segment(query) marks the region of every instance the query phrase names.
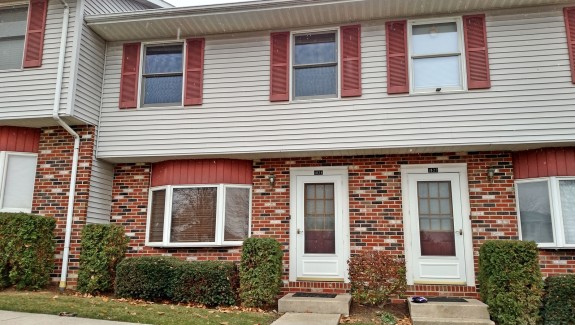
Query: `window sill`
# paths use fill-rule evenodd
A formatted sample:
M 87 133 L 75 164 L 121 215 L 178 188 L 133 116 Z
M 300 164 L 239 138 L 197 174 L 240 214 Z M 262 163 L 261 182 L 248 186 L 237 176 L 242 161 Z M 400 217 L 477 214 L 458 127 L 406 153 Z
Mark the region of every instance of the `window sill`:
M 409 95 L 412 96 L 424 96 L 441 95 L 454 94 L 463 93 L 467 93 L 468 91 L 467 89 L 464 89 L 460 90 L 445 90 L 437 92 L 435 91 L 410 92 Z
M 295 103 L 293 104 L 300 103 L 319 102 L 323 102 L 338 101 L 342 99 L 343 98 L 337 97 L 326 97 L 308 98 L 294 99 L 290 100 L 290 103 Z
M 544 246 L 538 245 L 538 249 L 541 250 L 575 250 L 575 245 L 571 246 Z
M 168 244 L 160 243 L 146 243 L 146 246 L 150 247 L 163 248 L 201 248 L 224 247 L 239 247 L 243 245 L 243 241 L 238 242 L 225 242 L 221 244 L 211 243 L 166 243 Z
M 0 73 L 6 73 L 21 72 L 26 70 L 28 69 L 20 68 L 14 68 L 10 69 L 3 69 L 5 70 L 0 69 Z

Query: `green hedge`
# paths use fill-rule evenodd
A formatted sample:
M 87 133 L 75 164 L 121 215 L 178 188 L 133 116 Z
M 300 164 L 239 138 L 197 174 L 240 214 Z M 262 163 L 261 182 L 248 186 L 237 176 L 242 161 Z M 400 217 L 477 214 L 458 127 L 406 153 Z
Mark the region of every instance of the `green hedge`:
M 128 246 L 129 238 L 125 235 L 124 228 L 118 225 L 101 225 L 91 224 L 84 227 L 82 231 L 81 245 L 80 266 L 78 276 L 78 290 L 83 293 L 95 294 L 113 290 L 117 264 L 123 259 Z
M 50 274 L 54 268 L 54 231 L 56 223 L 54 219 L 25 213 L 0 213 L 0 287 L 15 285 L 17 289 L 29 289 L 34 290 L 44 288 L 50 282 Z
M 237 300 L 237 284 L 238 280 L 237 269 L 232 262 L 208 261 L 188 262 L 172 257 L 138 257 L 125 259 L 118 264 L 116 279 L 116 295 L 120 297 L 150 300 L 161 300 L 166 299 L 181 302 L 193 302 L 200 303 L 210 306 L 235 304 Z
M 185 262 L 178 267 L 176 273 L 174 280 L 173 300 L 180 302 L 193 302 L 203 304 L 208 306 L 227 305 L 234 305 L 237 300 L 238 279 L 237 268 L 234 263 L 230 262 L 208 261 L 201 261 L 197 262 Z
M 564 325 L 575 324 L 575 274 L 568 274 L 570 275 L 554 276 L 548 277 L 545 281 L 545 293 L 543 299 L 543 303 L 542 316 L 544 325 Z
M 276 299 L 279 294 L 282 283 L 281 279 L 282 273 L 282 261 L 283 253 L 281 249 L 281 245 L 275 240 L 271 238 L 248 238 L 243 244 L 240 268 L 240 299 L 243 305 L 249 307 L 261 307 L 274 304 Z
M 173 286 L 174 280 L 178 266 L 183 262 L 177 258 L 171 257 L 163 257 L 155 256 L 153 257 L 147 257 L 127 258 L 118 264 L 116 276 L 115 291 L 116 295 L 120 297 L 150 300 L 173 299 Z
M 538 322 L 543 283 L 539 265 L 537 244 L 534 242 L 503 240 L 485 242 L 480 249 L 478 278 L 480 286 L 481 299 L 488 305 L 491 318 L 500 325 L 534 325 Z

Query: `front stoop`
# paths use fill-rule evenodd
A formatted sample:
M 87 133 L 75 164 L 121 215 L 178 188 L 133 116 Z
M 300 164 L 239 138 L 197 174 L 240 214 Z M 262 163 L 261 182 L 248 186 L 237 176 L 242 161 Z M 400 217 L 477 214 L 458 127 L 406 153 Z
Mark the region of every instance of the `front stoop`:
M 334 298 L 324 298 L 302 297 L 293 297 L 293 293 L 290 293 L 278 300 L 278 313 L 304 313 L 327 314 L 334 314 L 348 316 L 350 311 L 351 299 L 351 294 L 339 294 Z
M 456 324 L 473 325 L 494 325 L 489 316 L 487 305 L 476 299 L 464 299 L 468 302 L 439 302 L 413 303 L 410 298 L 408 301 L 409 309 L 413 325 L 452 325 Z

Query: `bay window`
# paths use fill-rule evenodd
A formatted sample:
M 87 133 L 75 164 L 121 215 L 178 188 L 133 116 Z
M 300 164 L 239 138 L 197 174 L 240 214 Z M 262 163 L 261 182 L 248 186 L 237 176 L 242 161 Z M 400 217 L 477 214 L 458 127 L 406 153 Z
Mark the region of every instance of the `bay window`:
M 251 186 L 245 185 L 215 184 L 213 185 L 190 185 L 164 186 L 151 189 L 148 216 L 146 241 L 148 246 L 197 247 L 241 245 L 244 239 L 248 238 L 250 233 L 251 193 Z
M 37 154 L 14 152 L 0 152 L 0 173 L 1 177 L 0 208 L 0 212 L 22 212 L 31 213 L 32 205 L 37 159 Z
M 522 240 L 532 240 L 538 243 L 539 247 L 560 248 L 564 247 L 571 248 L 575 248 L 575 178 L 563 177 L 548 177 L 544 178 L 517 180 L 516 187 L 520 228 L 520 235 Z

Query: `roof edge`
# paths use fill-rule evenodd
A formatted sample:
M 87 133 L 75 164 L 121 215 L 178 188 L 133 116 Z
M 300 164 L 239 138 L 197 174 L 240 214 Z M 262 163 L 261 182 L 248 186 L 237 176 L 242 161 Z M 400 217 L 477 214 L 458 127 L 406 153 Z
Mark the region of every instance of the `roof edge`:
M 153 7 L 154 9 L 163 8 L 174 8 L 175 6 L 165 1 L 161 0 L 136 0 L 137 2 Z
M 181 16 L 190 16 L 212 14 L 218 14 L 236 12 L 244 12 L 285 8 L 285 7 L 322 5 L 342 3 L 362 2 L 364 0 L 256 0 L 237 3 L 231 3 L 185 7 L 166 7 L 142 11 L 104 14 L 86 16 L 85 19 L 88 24 L 118 22 L 137 19 L 157 18 L 169 18 Z M 137 0 L 140 1 L 145 1 L 149 3 L 158 1 L 165 2 L 161 0 Z

